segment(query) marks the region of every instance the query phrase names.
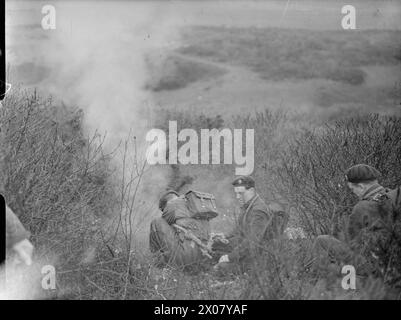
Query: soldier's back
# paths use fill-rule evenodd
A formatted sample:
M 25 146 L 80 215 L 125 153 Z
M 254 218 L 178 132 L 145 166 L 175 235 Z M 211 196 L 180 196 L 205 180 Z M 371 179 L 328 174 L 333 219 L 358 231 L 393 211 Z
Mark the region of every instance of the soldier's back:
M 203 219 L 199 219 L 193 218 L 193 213 L 188 209 L 187 204 L 185 198 L 182 196 L 173 200 L 168 203 L 165 209 L 164 216 L 174 215 L 175 219 L 175 223 L 187 229 L 192 231 L 195 236 L 202 240 L 209 240 L 210 232 L 210 221 Z

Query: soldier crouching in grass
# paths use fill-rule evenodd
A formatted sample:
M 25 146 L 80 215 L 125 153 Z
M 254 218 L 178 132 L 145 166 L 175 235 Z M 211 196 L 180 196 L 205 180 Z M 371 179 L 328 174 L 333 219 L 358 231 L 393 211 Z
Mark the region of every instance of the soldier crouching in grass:
M 156 266 L 160 267 L 171 266 L 185 270 L 189 270 L 193 271 L 199 269 L 202 262 L 211 257 L 209 254 L 207 245 L 210 237 L 210 227 L 209 218 L 205 218 L 197 216 L 188 209 L 187 200 L 184 196 L 179 196 L 175 191 L 171 190 L 165 193 L 161 198 L 159 202 L 159 207 L 162 212 L 162 216 L 153 220 L 150 226 L 150 249 L 156 260 Z
M 384 270 L 384 265 L 390 266 L 392 261 L 397 264 L 399 274 L 401 257 L 400 253 L 401 241 L 400 227 L 401 223 L 401 201 L 400 188 L 393 190 L 385 188 L 378 183 L 380 173 L 374 168 L 365 164 L 358 164 L 346 170 L 346 181 L 349 188 L 359 199 L 348 219 L 346 234 L 347 243 L 328 235 L 322 235 L 317 237 L 314 242 L 313 253 L 314 257 L 311 266 L 315 269 L 327 271 L 333 271 L 339 274 L 343 265 L 350 264 L 356 268 L 357 275 L 367 276 Z M 390 247 L 394 252 L 395 256 L 389 256 Z
M 280 205 L 275 203 L 266 204 L 257 193 L 255 189 L 255 181 L 250 176 L 241 176 L 234 180 L 232 184 L 241 209 L 241 211 L 233 231 L 226 238 L 228 243 L 223 243 L 216 241 L 213 245 L 213 251 L 223 253 L 214 268 L 218 275 L 223 275 L 231 273 L 242 273 L 248 270 L 253 260 L 260 254 L 260 250 L 263 245 L 282 234 L 288 221 L 288 217 Z

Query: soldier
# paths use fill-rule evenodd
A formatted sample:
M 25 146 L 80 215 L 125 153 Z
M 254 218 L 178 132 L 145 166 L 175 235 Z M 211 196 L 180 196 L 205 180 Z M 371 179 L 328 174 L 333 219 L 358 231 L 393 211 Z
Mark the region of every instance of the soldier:
M 16 254 L 17 259 L 29 266 L 32 264 L 32 260 L 33 246 L 29 240 L 30 234 L 24 227 L 18 218 L 10 208 L 6 205 L 6 248 L 7 256 L 9 256 L 12 252 Z
M 392 190 L 385 188 L 378 183 L 378 179 L 381 174 L 374 168 L 365 164 L 359 164 L 349 168 L 346 172 L 346 181 L 348 186 L 354 194 L 358 196 L 359 200 L 353 209 L 348 219 L 347 228 L 346 232 L 348 243 L 339 240 L 331 236 L 326 235 L 318 236 L 315 240 L 314 244 L 315 266 L 320 267 L 330 265 L 337 272 L 342 264 L 357 263 L 362 273 L 372 272 L 367 263 L 366 250 L 366 232 L 368 232 L 376 238 L 376 243 L 374 247 L 378 245 L 388 233 L 388 231 L 398 218 L 401 199 L 400 194 L 400 189 Z M 375 256 L 375 252 L 369 251 L 368 256 Z
M 249 265 L 250 260 L 254 258 L 260 251 L 261 246 L 266 242 L 283 234 L 288 217 L 280 205 L 273 203 L 266 204 L 257 193 L 255 189 L 255 181 L 249 176 L 241 176 L 236 179 L 232 183 L 236 197 L 241 207 L 241 211 L 234 229 L 226 238 L 228 241 L 228 245 L 224 247 L 219 242 L 213 245 L 214 250 L 223 252 L 226 251 L 226 254 L 222 255 L 215 267 L 216 270 L 224 272 L 243 272 Z
M 184 196 L 179 196 L 175 191 L 171 190 L 165 193 L 161 198 L 159 202 L 159 207 L 162 212 L 162 216 L 153 220 L 150 227 L 150 250 L 156 257 L 158 266 L 163 266 L 168 264 L 182 268 L 185 268 L 197 266 L 204 258 L 204 251 L 202 245 L 206 247 L 210 236 L 210 225 L 208 220 L 197 219 L 193 218 L 186 205 L 186 201 Z

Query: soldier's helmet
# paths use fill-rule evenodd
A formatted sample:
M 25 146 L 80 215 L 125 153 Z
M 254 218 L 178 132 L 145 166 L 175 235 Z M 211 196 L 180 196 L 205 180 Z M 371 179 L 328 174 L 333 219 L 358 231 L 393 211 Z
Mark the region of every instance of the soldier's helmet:
M 376 180 L 381 176 L 380 172 L 371 166 L 364 164 L 358 164 L 351 167 L 346 171 L 345 176 L 347 182 L 356 183 L 360 183 L 372 181 Z
M 179 195 L 176 191 L 172 190 L 167 190 L 161 197 L 159 201 L 159 209 L 163 211 L 167 203 L 171 198 L 174 195 L 178 197 L 179 197 Z
M 255 187 L 255 182 L 253 178 L 249 176 L 241 176 L 237 178 L 231 184 L 235 187 L 243 186 L 247 189 L 252 188 L 250 187 Z

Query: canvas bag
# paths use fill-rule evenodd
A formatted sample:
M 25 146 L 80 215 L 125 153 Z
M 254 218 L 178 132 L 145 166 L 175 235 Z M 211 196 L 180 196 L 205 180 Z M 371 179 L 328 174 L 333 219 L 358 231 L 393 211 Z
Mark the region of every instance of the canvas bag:
M 191 213 L 192 218 L 210 220 L 218 216 L 218 213 L 214 195 L 207 193 L 191 190 L 185 194 L 185 198 L 187 203 L 187 207 Z

